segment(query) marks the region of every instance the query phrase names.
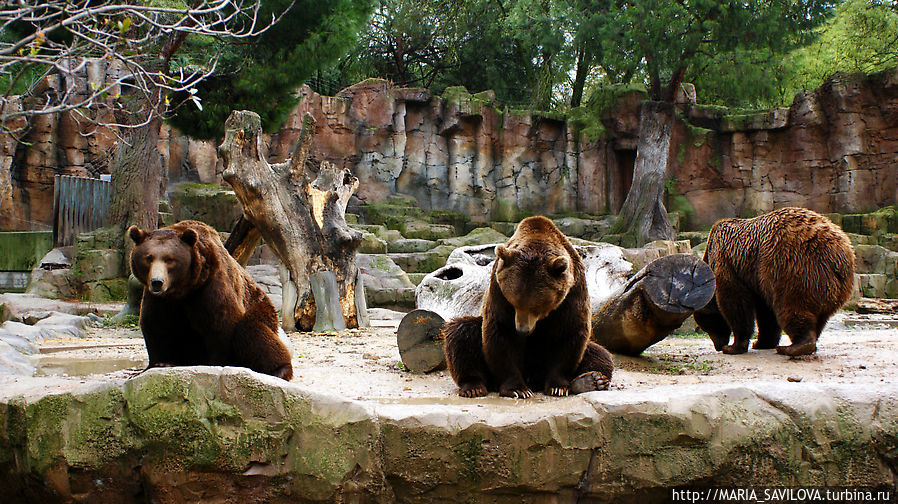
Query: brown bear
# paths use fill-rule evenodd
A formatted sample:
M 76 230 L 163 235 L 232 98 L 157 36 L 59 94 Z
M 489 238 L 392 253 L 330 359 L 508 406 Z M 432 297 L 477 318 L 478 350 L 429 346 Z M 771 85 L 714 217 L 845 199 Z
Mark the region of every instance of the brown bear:
M 442 331 L 448 368 L 463 397 L 480 397 L 497 390 L 502 397 L 530 398 L 534 389 L 557 396 L 607 388 L 613 369 L 612 358 L 606 349 L 590 341 L 591 313 L 583 262 L 565 236 L 546 217 L 530 217 L 522 221 L 507 244 L 497 246 L 488 289 L 484 297 L 480 317 L 458 317 L 447 322 Z
M 822 215 L 804 208 L 790 207 L 773 211 L 751 219 L 722 219 L 712 227 L 703 257 L 715 274 L 716 292 L 710 303 L 694 313 L 695 322 L 709 334 L 717 350 L 729 354 L 745 353 L 757 318 L 758 338 L 754 345 L 756 349 L 776 349 L 778 353 L 792 356 L 812 354 L 816 351 L 816 342 L 827 321 L 849 298 L 854 286 L 855 258 L 849 239 L 841 229 Z M 778 346 L 783 329 L 789 335 L 792 345 Z M 728 345 L 732 331 L 734 342 Z
M 290 381 L 293 373 L 290 353 L 278 337 L 278 321 L 275 308 L 267 296 L 242 267 L 228 254 L 215 230 L 204 223 L 193 221 L 183 221 L 150 233 L 132 225 L 127 232 L 135 244 L 130 260 L 132 273 L 145 286 L 140 311 L 140 324 L 149 357 L 149 367 L 185 365 L 225 365 L 242 366 Z

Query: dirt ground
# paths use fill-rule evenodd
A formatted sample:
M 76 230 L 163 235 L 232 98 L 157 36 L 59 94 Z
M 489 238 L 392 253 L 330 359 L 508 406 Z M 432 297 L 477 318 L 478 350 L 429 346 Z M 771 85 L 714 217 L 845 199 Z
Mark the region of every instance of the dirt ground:
M 734 357 L 715 352 L 708 336 L 684 328 L 649 349 L 639 358 L 615 356 L 616 368 L 611 388 L 637 391 L 668 384 L 729 383 L 782 380 L 808 382 L 871 384 L 896 381 L 894 370 L 898 361 L 898 318 L 842 312 L 834 317 L 820 339 L 816 356 L 793 359 L 778 355 L 773 350 L 751 351 Z M 399 320 L 374 319 L 372 328 L 325 334 L 294 333 L 289 336 L 294 348 L 294 382 L 323 393 L 340 395 L 352 399 L 382 402 L 444 403 L 470 400 L 457 397 L 454 383 L 445 371 L 420 376 L 403 369 L 396 345 L 396 330 Z M 135 329 L 90 327 L 87 338 L 48 340 L 41 345 L 39 374 L 56 376 L 64 380 L 119 379 L 132 375 L 146 364 L 146 354 L 139 331 Z M 556 400 L 537 394 L 535 401 Z

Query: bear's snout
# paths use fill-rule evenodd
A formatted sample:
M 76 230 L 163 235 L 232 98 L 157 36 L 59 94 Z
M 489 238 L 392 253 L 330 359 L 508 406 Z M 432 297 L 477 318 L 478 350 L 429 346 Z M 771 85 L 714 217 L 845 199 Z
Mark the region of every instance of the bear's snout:
M 148 276 L 150 280 L 148 285 L 150 292 L 155 295 L 163 294 L 169 287 L 167 267 L 163 261 L 155 261 L 151 264 Z
M 520 311 L 516 311 L 515 316 L 515 329 L 518 336 L 529 336 L 533 331 L 537 322 L 542 318 L 533 313 Z

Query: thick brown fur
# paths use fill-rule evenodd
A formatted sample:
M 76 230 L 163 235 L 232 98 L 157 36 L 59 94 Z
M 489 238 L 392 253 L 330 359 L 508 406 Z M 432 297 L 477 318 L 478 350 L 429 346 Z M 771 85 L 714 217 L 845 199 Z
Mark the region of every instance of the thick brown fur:
M 855 258 L 849 239 L 841 229 L 822 215 L 804 208 L 790 207 L 773 211 L 751 219 L 725 219 L 717 222 L 711 229 L 704 258 L 714 271 L 716 282 L 715 296 L 709 305 L 693 314 L 697 324 L 709 334 L 717 350 L 735 354 L 746 352 L 757 318 L 758 336 L 754 349 L 776 349 L 778 353 L 794 356 L 810 354 L 816 352 L 816 342 L 827 321 L 849 298 L 854 284 Z M 791 346 L 777 346 L 783 329 L 791 339 Z M 731 331 L 734 337 L 733 343 L 728 345 Z
M 290 353 L 278 337 L 278 322 L 275 308 L 265 293 L 227 252 L 214 229 L 199 221 L 183 221 L 150 233 L 132 225 L 127 232 L 136 245 L 131 254 L 131 271 L 145 287 L 140 309 L 140 324 L 149 357 L 149 367 L 177 365 L 225 365 L 242 366 L 290 381 L 293 372 Z
M 607 388 L 613 369 L 612 357 L 602 346 L 589 341 L 591 312 L 582 260 L 566 238 L 551 221 L 543 217 L 531 217 L 522 221 L 508 243 L 497 247 L 497 258 L 493 265 L 489 287 L 484 297 L 480 317 L 457 317 L 447 322 L 442 331 L 449 371 L 459 388 L 459 396 L 478 397 L 495 390 L 504 397 L 530 398 L 533 388 L 553 396 Z

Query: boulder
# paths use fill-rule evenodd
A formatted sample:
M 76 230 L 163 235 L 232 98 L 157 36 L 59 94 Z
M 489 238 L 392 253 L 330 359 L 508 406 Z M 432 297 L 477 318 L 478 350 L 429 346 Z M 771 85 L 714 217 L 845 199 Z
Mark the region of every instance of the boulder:
M 369 307 L 403 307 L 410 308 L 414 306 L 414 298 L 415 286 L 409 279 L 404 271 L 386 255 L 357 254 L 356 260 L 363 277 L 365 289 L 366 300 Z
M 440 239 L 439 242 L 442 245 L 448 245 L 456 248 L 461 247 L 502 243 L 508 241 L 508 236 L 504 235 L 492 228 L 488 227 L 481 227 L 473 230 L 464 236 Z
M 387 251 L 391 253 L 413 253 L 429 251 L 437 246 L 437 242 L 432 240 L 416 239 L 409 239 L 403 238 L 387 243 Z
M 362 241 L 358 249 L 358 253 L 373 254 L 383 254 L 387 253 L 387 243 L 383 240 L 379 238 L 374 234 L 369 232 L 362 232 Z

